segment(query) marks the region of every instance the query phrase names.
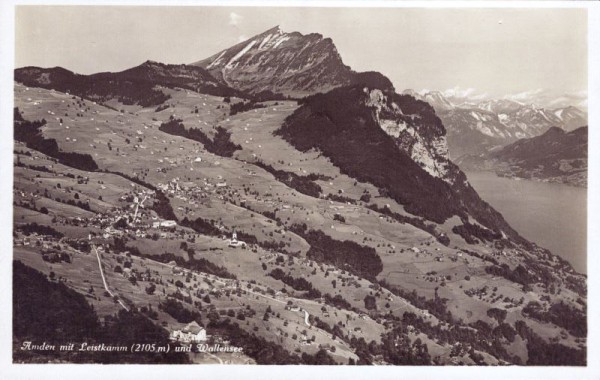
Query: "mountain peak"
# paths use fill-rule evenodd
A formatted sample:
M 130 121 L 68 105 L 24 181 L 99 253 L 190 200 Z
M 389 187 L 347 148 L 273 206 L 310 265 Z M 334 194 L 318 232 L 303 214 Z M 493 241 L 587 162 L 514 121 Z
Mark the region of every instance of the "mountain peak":
M 282 30 L 280 26 L 281 25 L 277 25 L 273 27 L 258 34 L 257 34 L 250 38 L 244 41 L 249 41 L 267 36 L 268 35 L 281 35 L 288 34 Z
M 165 66 L 165 64 L 156 61 L 150 60 L 146 60 L 146 61 L 135 67 L 142 68 L 155 68 L 163 66 Z
M 574 112 L 578 112 L 582 113 L 582 111 L 577 107 L 572 105 L 568 105 L 570 106 L 564 107 L 564 110 L 572 111 Z
M 304 35 L 298 32 L 284 33 L 278 25 L 203 60 L 191 64 L 204 68 L 223 83 L 237 89 L 254 93 L 271 92 L 294 96 L 304 96 L 318 92 L 324 92 L 338 86 L 350 83 L 353 75 L 349 67 L 344 64 L 331 39 L 315 33 Z
M 276 25 L 276 26 L 272 28 L 265 32 L 276 33 L 282 34 L 284 33 L 281 28 L 280 25 Z

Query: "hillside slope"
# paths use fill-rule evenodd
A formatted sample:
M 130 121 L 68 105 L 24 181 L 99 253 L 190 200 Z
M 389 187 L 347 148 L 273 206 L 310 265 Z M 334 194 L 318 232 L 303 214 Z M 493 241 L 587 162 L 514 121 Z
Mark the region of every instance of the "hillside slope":
M 318 149 L 346 174 L 362 181 L 369 182 L 378 187 L 381 193 L 386 194 L 404 206 L 407 211 L 440 224 L 452 216 L 457 216 L 467 223 L 469 216 L 496 233 L 507 236 L 521 242 L 525 241 L 503 220 L 502 216 L 481 199 L 468 183 L 464 174 L 448 158 L 444 127 L 432 108 L 426 103 L 405 95 L 394 94 L 393 89 L 368 88 L 357 86 L 339 88 L 323 95 L 317 95 L 306 99 L 303 106 L 288 118 L 278 133 L 299 150 L 306 151 L 314 148 Z
M 491 208 L 483 204 L 464 181 L 464 176 L 447 158 L 443 127 L 429 104 L 398 94 L 376 75 L 362 85 L 348 86 L 298 102 L 274 100 L 232 115 L 236 100 L 176 89 L 160 88 L 170 98 L 168 108 L 121 104 L 124 113 L 65 93 L 15 84 L 15 135 L 23 141 L 15 141 L 14 258 L 51 277 L 68 279 L 65 284 L 84 296 L 105 319 L 125 307 L 138 310 L 172 332 L 192 319 L 201 321 L 210 333 L 242 345 L 247 356 L 222 356 L 222 360 L 270 364 L 299 363 L 464 364 L 585 363 L 585 324 L 564 322 L 563 314 L 585 319 L 586 279 L 558 257 L 518 239 Z M 87 154 L 96 165 L 82 167 L 69 158 Z M 104 295 L 103 275 L 115 297 Z M 195 359 L 204 364 L 216 360 L 203 354 Z M 232 243 L 233 231 L 246 245 Z M 232 147 L 225 152 L 214 145 Z M 493 318 L 506 312 L 506 320 Z
M 149 61 L 140 65 L 117 73 L 100 73 L 89 75 L 77 74 L 60 67 L 51 68 L 27 67 L 15 69 L 15 81 L 31 87 L 38 87 L 55 90 L 100 102 L 105 102 L 113 99 L 126 105 L 157 106 L 170 98 L 162 91 L 157 86 L 186 88 L 208 94 L 220 96 L 240 96 L 240 92 L 232 89 L 220 83 L 205 70 L 199 67 L 180 65 L 170 65 Z

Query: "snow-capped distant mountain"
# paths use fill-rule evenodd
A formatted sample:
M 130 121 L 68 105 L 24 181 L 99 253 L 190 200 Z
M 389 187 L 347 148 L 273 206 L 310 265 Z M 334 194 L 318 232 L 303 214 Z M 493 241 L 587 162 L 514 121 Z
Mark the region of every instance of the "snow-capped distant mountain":
M 587 114 L 574 106 L 562 108 L 549 109 L 509 99 L 492 99 L 476 102 L 464 102 L 456 104 L 437 91 L 433 92 L 419 93 L 412 90 L 403 92 L 431 104 L 447 129 L 448 143 L 451 157 L 456 158 L 466 154 L 479 154 L 511 143 L 523 138 L 529 138 L 541 135 L 552 127 L 559 127 L 567 132 L 587 124 Z
M 565 108 L 569 106 L 574 106 L 580 109 L 587 111 L 588 106 L 587 101 L 587 91 L 583 91 L 572 93 L 558 93 L 554 91 L 539 89 L 532 91 L 528 91 L 516 94 L 512 94 L 504 96 L 504 99 L 508 99 L 525 104 L 536 104 L 548 109 Z
M 449 100 L 445 98 L 441 92 L 437 91 L 433 91 L 426 94 L 423 99 L 433 106 L 437 110 L 449 110 L 455 108 L 455 107 Z
M 422 93 L 417 92 L 411 89 L 406 89 L 401 93 L 406 95 L 410 95 L 419 100 L 426 101 L 438 112 L 444 111 L 456 108 L 456 105 L 454 104 L 446 97 L 439 91 L 433 91 Z
M 556 117 L 563 121 L 564 130 L 571 131 L 580 127 L 583 125 L 582 122 L 584 119 L 587 123 L 587 114 L 581 110 L 576 107 L 572 106 L 567 106 L 567 107 L 555 109 L 553 112 Z
M 524 106 L 524 104 L 519 102 L 514 101 L 505 99 L 492 99 L 490 100 L 482 101 L 476 105 L 476 107 L 490 112 L 499 113 L 507 113 L 515 111 Z
M 192 64 L 206 69 L 214 76 L 233 88 L 254 93 L 266 91 L 298 96 L 327 91 L 335 87 L 349 83 L 352 79 L 354 72 L 344 64 L 332 40 L 316 33 L 304 35 L 298 32 L 285 33 L 279 27 L 275 27 L 201 61 Z

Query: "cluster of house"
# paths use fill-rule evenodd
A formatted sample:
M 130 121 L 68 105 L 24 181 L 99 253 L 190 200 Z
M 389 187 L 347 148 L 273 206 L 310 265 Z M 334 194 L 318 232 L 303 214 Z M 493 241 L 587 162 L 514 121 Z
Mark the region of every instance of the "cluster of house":
M 170 335 L 170 340 L 185 343 L 199 343 L 204 342 L 208 339 L 207 333 L 205 328 L 199 325 L 196 321 L 192 321 L 185 326 L 181 329 L 172 331 Z
M 103 226 L 101 236 L 106 239 L 116 236 L 120 236 L 127 232 L 135 234 L 136 237 L 145 237 L 147 233 L 147 228 L 151 227 L 156 229 L 177 227 L 177 222 L 173 220 L 161 220 L 144 208 L 143 202 L 150 197 L 154 196 L 154 191 L 144 191 L 140 193 L 134 193 L 133 201 L 130 207 L 118 208 L 113 208 L 107 213 L 99 213 L 86 220 L 93 225 Z M 127 229 L 116 228 L 115 224 L 121 219 L 127 220 Z M 124 195 L 119 199 L 122 201 L 132 200 L 128 196 Z M 153 220 L 151 224 L 145 223 L 143 219 L 148 219 Z
M 151 279 L 151 275 L 149 271 L 143 272 L 139 272 L 135 269 L 131 268 L 122 268 L 122 276 L 127 279 L 131 279 L 132 277 L 139 281 L 150 281 Z
M 16 246 L 39 246 L 43 250 L 49 250 L 56 246 L 56 244 L 62 241 L 62 238 L 58 239 L 47 235 L 41 235 L 35 232 L 32 232 L 25 236 L 22 232 L 15 231 L 15 235 L 13 239 L 13 244 Z M 17 225 L 15 225 L 16 230 Z

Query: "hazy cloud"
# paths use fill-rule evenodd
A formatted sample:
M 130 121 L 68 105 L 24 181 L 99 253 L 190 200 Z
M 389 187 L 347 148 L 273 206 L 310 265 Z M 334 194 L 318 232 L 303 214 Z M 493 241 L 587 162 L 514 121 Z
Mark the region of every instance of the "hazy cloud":
M 240 23 L 243 18 L 244 17 L 234 12 L 231 12 L 229 15 L 229 24 L 232 25 L 236 26 Z
M 506 95 L 505 98 L 506 99 L 514 100 L 523 102 L 524 101 L 528 101 L 534 98 L 538 97 L 543 94 L 546 90 L 539 88 L 538 89 L 509 95 Z
M 575 106 L 585 110 L 588 106 L 588 96 L 587 91 L 584 90 L 576 92 L 566 93 L 561 93 L 555 90 L 543 89 L 539 88 L 539 89 L 517 93 L 504 96 L 504 98 L 526 104 L 536 104 L 534 105 L 550 108 L 557 108 L 569 106 Z
M 448 97 L 462 97 L 460 98 L 468 97 L 475 93 L 477 89 L 471 88 L 463 89 L 457 86 L 453 87 L 455 88 L 448 89 L 444 91 L 444 95 Z
M 240 35 L 238 38 L 238 42 L 242 42 L 248 39 L 248 37 L 244 35 Z
M 474 88 L 470 87 L 465 89 L 458 86 L 453 87 L 455 88 L 448 89 L 442 92 L 445 97 L 455 99 L 453 100 L 472 101 L 477 101 L 489 98 L 488 93 L 480 93 Z
M 471 87 L 465 88 L 457 86 L 439 92 L 453 104 L 470 103 L 477 103 L 492 99 L 502 99 L 511 100 L 523 104 L 531 104 L 547 108 L 560 108 L 570 106 L 574 106 L 586 111 L 588 107 L 588 92 L 585 90 L 574 92 L 565 93 L 555 90 L 540 88 L 501 96 L 491 95 L 487 92 L 480 92 L 476 89 Z M 420 89 L 417 93 L 423 96 L 432 91 L 428 89 Z

